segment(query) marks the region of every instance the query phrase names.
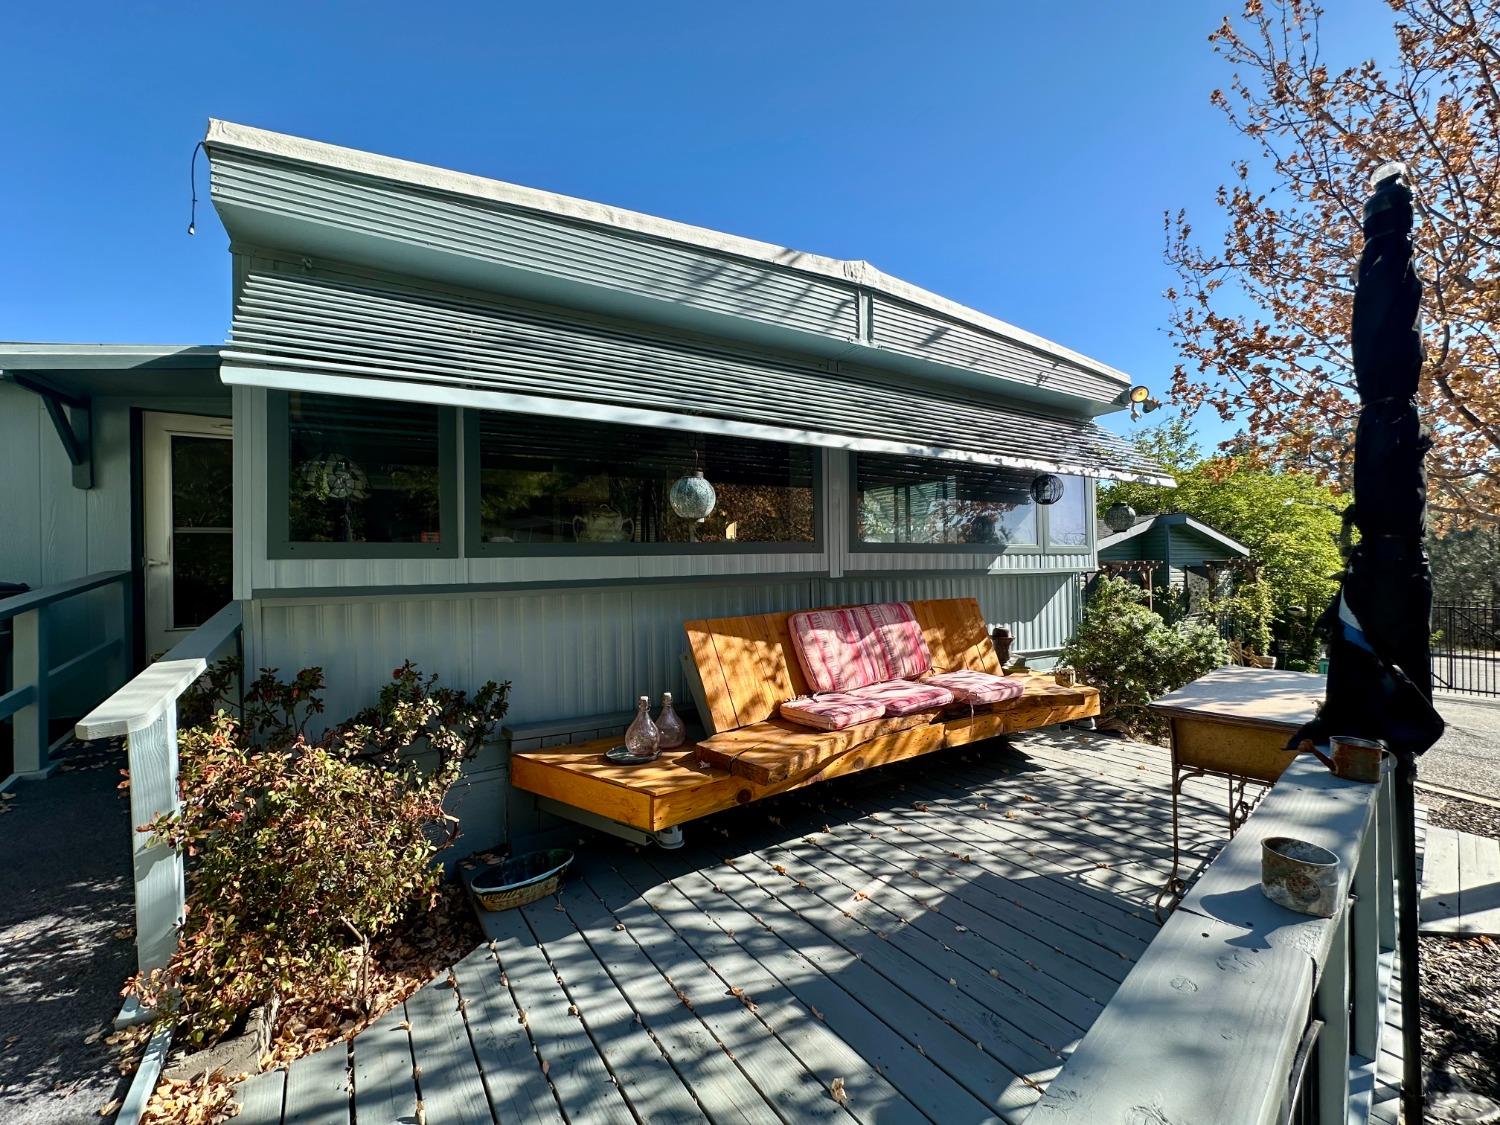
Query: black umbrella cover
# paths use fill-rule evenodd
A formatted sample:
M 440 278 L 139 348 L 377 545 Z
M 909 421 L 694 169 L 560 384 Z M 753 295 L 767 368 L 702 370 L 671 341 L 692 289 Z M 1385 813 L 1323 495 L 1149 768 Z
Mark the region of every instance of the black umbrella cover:
M 1416 397 L 1424 355 L 1421 336 L 1421 283 L 1414 266 L 1411 234 L 1413 219 L 1412 194 L 1397 172 L 1380 181 L 1365 207 L 1363 230 L 1365 237 L 1354 301 L 1352 350 L 1360 410 L 1356 432 L 1352 519 L 1361 537 L 1348 558 L 1340 589 L 1319 623 L 1330 645 L 1326 696 L 1317 718 L 1291 740 L 1325 743 L 1332 734 L 1385 740 L 1397 755 L 1419 755 L 1442 734 L 1443 723 L 1432 705 L 1430 650 L 1431 578 L 1424 546 L 1426 503 L 1425 455 L 1431 439 L 1417 412 Z

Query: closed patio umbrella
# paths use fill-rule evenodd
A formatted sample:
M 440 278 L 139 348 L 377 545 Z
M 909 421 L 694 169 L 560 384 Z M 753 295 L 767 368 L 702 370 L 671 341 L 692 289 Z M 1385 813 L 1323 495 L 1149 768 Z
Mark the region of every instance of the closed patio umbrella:
M 1444 724 L 1432 705 L 1430 650 L 1431 577 L 1424 546 L 1426 507 L 1425 455 L 1431 440 L 1418 415 L 1415 399 L 1424 355 L 1420 332 L 1421 282 L 1414 269 L 1412 244 L 1413 204 L 1403 165 L 1387 163 L 1376 172 L 1363 215 L 1364 242 L 1355 294 L 1351 343 L 1360 408 L 1356 432 L 1353 504 L 1348 515 L 1361 536 L 1349 555 L 1339 590 L 1320 622 L 1330 642 L 1326 696 L 1315 720 L 1292 740 L 1326 743 L 1330 735 L 1383 739 L 1396 756 L 1397 864 L 1402 887 L 1399 940 L 1404 1030 L 1403 1104 L 1407 1123 L 1422 1121 L 1422 1098 L 1414 815 L 1415 760 L 1440 737 Z

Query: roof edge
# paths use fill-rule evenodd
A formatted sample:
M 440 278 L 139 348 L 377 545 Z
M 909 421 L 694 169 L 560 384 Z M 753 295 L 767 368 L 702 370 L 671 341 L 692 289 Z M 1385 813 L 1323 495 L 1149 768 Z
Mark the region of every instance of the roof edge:
M 0 370 L 21 371 L 65 370 L 127 370 L 141 368 L 208 368 L 218 366 L 221 345 L 135 344 L 0 341 Z
M 926 309 L 995 334 L 1014 343 L 1080 367 L 1119 384 L 1122 391 L 1132 384 L 1131 378 L 1119 370 L 1045 338 L 885 273 L 864 261 L 836 259 L 548 191 L 226 121 L 210 117 L 204 143 L 207 147 L 246 152 L 529 210 L 730 255 L 853 284 Z

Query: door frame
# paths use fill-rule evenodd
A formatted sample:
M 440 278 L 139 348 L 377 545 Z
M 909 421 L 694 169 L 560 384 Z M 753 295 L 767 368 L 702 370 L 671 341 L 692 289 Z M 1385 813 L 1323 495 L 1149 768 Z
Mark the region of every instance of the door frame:
M 232 417 L 140 409 L 140 546 L 137 558 L 141 579 L 141 646 L 148 661 L 160 651 L 167 651 L 192 629 L 172 627 L 172 543 L 173 539 L 171 438 L 181 435 L 233 441 Z

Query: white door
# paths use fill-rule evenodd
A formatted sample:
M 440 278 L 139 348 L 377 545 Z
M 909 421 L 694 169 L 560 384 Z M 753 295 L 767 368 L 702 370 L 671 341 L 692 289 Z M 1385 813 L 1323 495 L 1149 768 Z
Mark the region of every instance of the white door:
M 145 642 L 148 657 L 153 658 L 167 650 L 228 602 L 232 595 L 232 427 L 229 419 L 190 415 L 147 412 L 142 414 L 142 452 Z

